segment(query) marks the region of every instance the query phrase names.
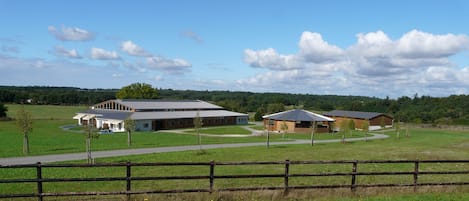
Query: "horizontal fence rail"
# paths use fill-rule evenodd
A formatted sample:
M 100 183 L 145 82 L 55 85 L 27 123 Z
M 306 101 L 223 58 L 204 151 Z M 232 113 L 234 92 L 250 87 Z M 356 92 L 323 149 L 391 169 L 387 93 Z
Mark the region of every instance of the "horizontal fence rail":
M 207 192 L 236 191 L 275 190 L 281 190 L 285 191 L 297 189 L 349 188 L 352 192 L 359 188 L 382 187 L 412 187 L 415 192 L 419 186 L 452 186 L 469 185 L 469 160 L 352 160 L 330 161 L 294 161 L 287 160 L 283 161 L 251 162 L 186 162 L 164 163 L 130 163 L 74 164 L 41 164 L 41 163 L 22 165 L 8 165 L 0 166 L 0 170 L 7 171 L 10 169 L 35 169 L 35 178 L 0 178 L 0 185 L 28 183 L 35 183 L 36 187 L 33 193 L 9 194 L 0 194 L 0 198 L 13 198 L 36 197 L 42 201 L 44 197 L 57 196 L 85 196 L 108 195 L 126 195 L 129 200 L 131 195 L 142 194 L 175 193 Z M 110 182 L 117 181 L 125 182 L 125 191 L 104 191 L 82 192 L 53 192 L 45 191 L 44 187 L 44 183 L 76 182 Z M 70 168 L 113 168 L 120 167 L 125 169 L 121 176 L 113 177 L 80 177 L 58 178 L 48 178 L 43 176 L 44 170 L 53 171 L 49 169 Z M 195 166 L 208 167 L 207 174 L 201 175 L 180 176 L 176 175 L 164 176 L 140 176 L 132 175 L 132 167 L 162 167 L 188 166 Z M 208 188 L 199 188 L 177 189 L 164 190 L 160 189 L 144 190 L 132 190 L 132 183 L 140 181 L 163 181 L 165 180 L 207 180 Z M 277 186 L 237 187 L 224 187 L 216 188 L 215 181 L 222 179 L 257 179 L 259 178 L 280 178 L 284 181 Z M 236 167 L 243 166 L 247 166 L 264 167 L 262 166 L 275 165 L 282 167 L 282 171 L 278 173 L 234 174 L 215 174 L 215 167 L 232 166 Z M 296 178 L 339 177 L 337 176 L 350 177 L 349 184 L 326 184 L 318 182 L 313 185 L 290 185 L 290 180 Z M 334 166 L 343 165 L 347 165 L 350 171 L 325 172 L 292 173 L 292 167 L 303 166 L 313 166 L 316 165 L 330 165 Z M 411 183 L 357 183 L 358 178 L 362 178 L 368 176 L 405 176 L 409 176 Z M 379 165 L 388 164 L 410 164 L 411 169 L 401 168 L 407 171 L 366 171 L 360 172 L 358 168 L 367 164 L 375 164 Z M 463 181 L 419 182 L 419 175 L 468 175 Z M 439 165 L 444 164 L 462 164 L 462 169 L 456 169 L 447 168 L 443 171 L 423 171 L 420 166 L 423 164 Z

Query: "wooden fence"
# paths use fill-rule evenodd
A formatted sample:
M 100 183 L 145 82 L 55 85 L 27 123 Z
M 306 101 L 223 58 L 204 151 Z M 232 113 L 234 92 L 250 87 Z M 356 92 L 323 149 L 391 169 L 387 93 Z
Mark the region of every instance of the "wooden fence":
M 454 177 L 454 175 L 469 175 L 469 160 L 364 160 L 358 161 L 354 160 L 348 161 L 287 161 L 267 162 L 217 162 L 213 161 L 207 162 L 151 163 L 130 163 L 84 164 L 48 164 L 10 165 L 0 166 L 0 170 L 9 169 L 35 168 L 36 178 L 16 178 L 10 179 L 0 178 L 0 185 L 27 183 L 36 183 L 37 187 L 34 193 L 12 194 L 0 194 L 0 198 L 11 198 L 36 197 L 41 201 L 44 197 L 57 196 L 85 196 L 108 195 L 126 195 L 129 200 L 131 195 L 142 194 L 175 193 L 204 192 L 239 191 L 274 190 L 278 190 L 287 191 L 295 189 L 349 188 L 352 192 L 358 188 L 381 187 L 409 187 L 415 190 L 420 186 L 452 186 L 469 185 L 468 177 Z M 47 168 L 92 168 L 99 167 L 105 168 L 116 167 L 121 167 L 125 169 L 121 177 L 67 178 L 47 178 L 43 177 L 43 170 Z M 44 187 L 44 183 L 62 182 L 97 182 L 99 181 L 103 182 L 120 181 L 125 182 L 125 191 L 61 192 L 53 192 L 45 191 Z M 132 176 L 132 167 L 155 167 L 157 166 L 204 166 L 209 168 L 207 174 L 192 176 Z M 208 188 L 198 188 L 163 190 L 159 189 L 147 190 L 132 190 L 132 183 L 139 181 L 161 181 L 163 180 L 207 180 L 207 184 Z M 274 186 L 215 188 L 216 179 L 241 179 L 243 178 L 279 178 L 283 180 L 281 184 Z M 278 174 L 216 174 L 215 167 L 222 166 L 265 166 L 268 165 L 278 165 L 282 167 L 282 173 Z M 336 176 L 349 177 L 349 184 L 329 185 L 331 184 L 318 183 L 314 185 L 290 185 L 289 179 L 296 178 L 338 177 Z M 293 173 L 290 171 L 291 167 L 300 166 L 316 165 L 318 164 L 325 164 L 334 166 L 339 164 L 347 166 L 350 171 L 299 173 Z M 411 183 L 357 183 L 357 177 L 374 176 L 378 175 L 395 176 L 409 175 Z M 412 168 L 408 171 L 368 171 L 358 172 L 359 166 L 365 164 L 406 164 Z M 419 175 L 452 175 L 451 181 L 429 182 L 419 182 Z M 443 171 L 421 171 L 420 164 L 442 165 L 441 164 L 457 167 L 459 163 L 459 168 L 447 168 Z

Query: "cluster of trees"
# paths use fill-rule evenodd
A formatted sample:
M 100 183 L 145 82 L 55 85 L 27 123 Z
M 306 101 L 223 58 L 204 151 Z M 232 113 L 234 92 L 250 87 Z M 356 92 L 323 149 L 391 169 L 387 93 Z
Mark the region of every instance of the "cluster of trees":
M 7 107 L 2 103 L 0 103 L 0 119 L 5 118 L 7 116 L 6 112 L 8 111 Z
M 5 86 L 0 86 L 0 103 L 20 103 L 37 104 L 60 105 L 89 105 L 115 98 L 116 93 L 118 89 L 85 89 L 69 87 L 53 87 L 31 86 L 27 87 Z
M 193 100 L 197 99 L 211 102 L 230 110 L 245 113 L 251 112 L 255 113 L 255 120 L 260 120 L 264 115 L 295 108 L 318 111 L 328 111 L 336 109 L 386 113 L 403 122 L 442 124 L 462 124 L 469 125 L 469 95 L 454 95 L 447 97 L 440 97 L 420 96 L 416 94 L 412 97 L 404 96 L 396 99 L 359 96 L 320 95 L 302 94 L 270 93 L 235 92 L 229 91 L 205 91 L 185 90 L 157 89 L 143 83 L 136 83 L 120 89 L 85 89 L 66 87 L 24 87 L 0 86 L 0 103 L 29 103 L 34 104 L 91 105 L 106 100 L 118 98 L 137 98 L 133 92 L 139 91 L 146 96 L 142 98 L 149 99 Z M 0 115 L 2 110 L 0 106 Z

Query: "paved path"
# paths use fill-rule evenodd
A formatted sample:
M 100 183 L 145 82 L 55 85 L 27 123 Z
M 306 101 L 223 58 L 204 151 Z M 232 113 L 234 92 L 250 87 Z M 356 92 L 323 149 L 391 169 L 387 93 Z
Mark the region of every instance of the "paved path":
M 175 152 L 182 151 L 199 150 L 199 145 L 191 145 L 189 146 L 161 147 L 157 148 L 124 149 L 122 150 L 98 151 L 92 152 L 92 158 L 99 158 L 121 156 L 134 155 L 156 153 Z M 0 165 L 23 164 L 30 164 L 38 162 L 45 163 L 57 162 L 61 161 L 82 160 L 87 158 L 86 152 L 81 153 L 59 154 L 38 156 L 20 157 L 4 158 L 0 158 Z M 245 143 L 223 144 L 218 144 L 202 145 L 202 149 L 230 148 L 239 147 L 260 146 L 264 146 L 267 144 L 264 142 L 258 142 L 254 143 Z M 304 144 L 308 144 L 311 142 L 308 140 L 292 140 L 294 141 L 282 142 L 271 142 L 270 145 Z M 383 134 L 369 133 L 374 136 L 366 138 L 372 140 L 388 138 L 388 136 Z M 315 143 L 327 143 L 340 142 L 340 139 L 334 139 L 330 140 L 316 140 Z M 365 138 L 349 138 L 345 141 L 357 141 L 364 140 Z

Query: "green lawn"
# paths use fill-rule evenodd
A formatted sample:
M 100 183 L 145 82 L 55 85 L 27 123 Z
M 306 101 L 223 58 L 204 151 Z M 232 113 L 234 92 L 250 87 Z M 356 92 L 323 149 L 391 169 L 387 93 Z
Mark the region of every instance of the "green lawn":
M 236 134 L 247 135 L 251 134 L 251 131 L 245 129 L 241 126 L 218 126 L 220 127 L 215 127 L 201 128 L 199 131 L 200 133 L 207 134 L 221 135 L 230 134 Z M 189 130 L 184 132 L 191 133 L 195 133 L 197 132 L 193 129 Z
M 265 130 L 264 126 L 262 125 L 253 125 L 255 126 L 250 126 L 250 128 L 261 131 Z
M 85 152 L 85 139 L 83 134 L 75 132 L 80 128 L 74 128 L 69 131 L 65 131 L 59 128 L 64 125 L 76 124 L 76 120 L 71 119 L 75 113 L 87 109 L 83 106 L 62 106 L 40 105 L 28 105 L 8 104 L 8 116 L 13 117 L 21 106 L 32 113 L 33 120 L 33 131 L 30 135 L 30 155 L 37 155 L 67 153 L 81 152 Z M 193 130 L 185 134 L 180 134 L 160 132 L 156 133 L 150 132 L 135 132 L 133 135 L 133 143 L 131 148 L 138 148 L 159 147 L 189 145 L 193 145 L 197 144 L 197 138 Z M 2 136 L 0 143 L 0 157 L 6 157 L 23 156 L 22 151 L 22 135 L 16 126 L 15 121 L 0 121 L 0 136 Z M 92 151 L 119 149 L 127 149 L 127 138 L 126 133 L 116 133 L 112 135 L 101 135 L 99 139 L 93 140 L 92 145 Z M 202 144 L 238 143 L 247 142 L 266 142 L 266 136 L 252 136 L 240 138 L 202 136 Z M 243 126 L 222 126 L 218 127 L 213 127 L 203 128 L 201 133 L 214 135 L 235 134 L 249 135 L 251 132 L 243 128 Z M 271 134 L 271 141 L 288 141 L 294 139 L 310 139 L 309 134 L 289 134 L 285 135 L 275 134 Z M 314 139 L 339 139 L 340 135 L 318 134 Z M 360 137 L 360 134 L 355 134 L 355 137 Z
M 272 145 L 268 150 L 265 146 L 217 149 L 201 151 L 189 151 L 128 156 L 96 159 L 97 163 L 106 162 L 206 162 L 212 160 L 225 162 L 248 161 L 318 160 L 389 160 L 412 159 L 469 159 L 469 131 L 453 131 L 411 128 L 409 137 L 402 136 L 398 139 L 393 131 L 387 132 L 390 138 L 365 142 L 336 143 L 311 145 Z M 243 200 L 314 200 L 465 200 L 469 199 L 469 187 L 449 187 L 445 188 L 433 187 L 421 187 L 417 193 L 403 189 L 373 189 L 359 190 L 357 194 L 353 194 L 347 189 L 343 191 L 330 191 L 324 190 L 290 194 L 286 197 L 275 192 L 260 192 L 233 194 L 193 194 L 176 196 L 154 195 L 136 196 L 136 198 L 175 200 Z M 75 123 L 70 113 L 61 117 L 50 116 L 34 121 L 34 129 L 30 139 L 32 155 L 84 151 L 84 134 L 61 130 L 58 126 Z M 134 142 L 133 147 L 155 147 L 196 144 L 197 140 L 196 135 L 188 134 L 137 132 L 133 138 Z M 52 168 L 43 170 L 43 178 L 73 177 L 103 177 L 110 176 L 121 177 L 125 175 L 125 168 L 78 168 L 70 169 Z M 125 182 L 98 182 L 76 183 L 70 182 L 66 185 L 58 183 L 48 183 L 43 186 L 46 192 L 69 191 L 108 191 L 125 190 Z M 20 156 L 22 139 L 13 122 L 0 122 L 0 157 Z M 132 175 L 142 176 L 206 175 L 209 171 L 207 167 L 186 166 L 177 168 L 171 167 L 132 167 Z M 184 188 L 207 188 L 208 184 L 207 180 L 172 180 L 155 182 L 145 181 L 132 181 L 132 189 L 137 190 Z M 255 173 L 270 174 L 281 174 L 284 170 L 283 165 L 269 165 L 265 166 L 217 166 L 215 170 L 216 174 L 251 174 Z M 283 179 L 216 179 L 214 188 L 282 185 Z M 113 135 L 104 135 L 93 142 L 93 150 L 126 149 L 126 133 L 117 133 Z M 339 171 L 350 172 L 350 165 L 298 165 L 290 167 L 291 173 L 310 173 Z M 290 185 L 301 184 L 349 184 L 350 177 L 339 177 L 335 178 L 317 178 L 311 179 L 291 178 Z M 265 142 L 265 136 L 240 138 L 210 137 L 204 136 L 202 140 L 204 144 L 242 142 Z M 364 177 L 358 176 L 357 181 L 362 184 L 373 182 L 410 182 L 411 176 L 384 176 Z M 359 171 L 381 170 L 404 171 L 412 171 L 413 166 L 408 164 L 377 165 L 372 164 L 359 166 Z M 24 193 L 33 192 L 35 188 L 34 182 L 25 184 L 0 184 L 0 193 Z M 35 169 L 20 169 L 14 170 L 0 169 L 0 178 L 35 178 Z M 421 164 L 421 171 L 444 171 L 450 168 L 465 171 L 469 168 L 469 164 L 435 164 L 429 165 Z M 451 179 L 468 182 L 469 175 L 445 176 L 421 176 L 420 182 L 447 181 Z M 309 134 L 287 134 L 284 139 L 309 139 Z M 318 134 L 316 139 L 332 137 L 341 138 L 338 134 Z M 34 108 L 33 118 L 48 110 Z M 282 141 L 282 135 L 276 134 L 271 136 L 273 141 Z M 59 113 L 60 109 L 54 106 L 49 108 L 49 113 Z M 363 135 L 358 132 L 350 137 Z M 73 163 L 82 163 L 85 161 L 73 161 Z
M 84 134 L 71 131 L 63 131 L 60 126 L 77 123 L 73 120 L 33 120 L 33 131 L 30 135 L 30 155 L 39 155 L 64 153 L 85 152 L 85 138 Z M 131 148 L 165 147 L 170 146 L 193 145 L 197 144 L 197 136 L 192 134 L 182 134 L 159 132 L 134 132 L 132 136 L 133 143 Z M 4 157 L 23 156 L 22 151 L 22 137 L 14 121 L 0 121 L 0 136 L 2 136 L 0 143 L 0 157 Z M 92 140 L 92 151 L 119 149 L 127 149 L 127 133 L 115 133 L 111 135 L 102 135 L 97 139 Z M 260 136 L 242 138 L 216 137 L 202 136 L 202 144 L 209 144 L 231 143 L 254 142 L 264 142 L 266 137 Z M 272 141 L 282 141 L 281 136 L 272 137 Z
M 45 105 L 30 105 L 24 104 L 26 105 L 12 104 L 5 104 L 8 110 L 7 112 L 7 116 L 13 118 L 15 117 L 18 110 L 22 107 L 27 111 L 31 113 L 33 119 L 37 119 L 58 120 L 70 120 L 75 114 L 77 112 L 86 110 L 88 108 L 85 106 L 67 106 Z
M 469 159 L 469 132 L 460 132 L 429 129 L 411 129 L 410 136 L 397 139 L 393 132 L 389 132 L 390 138 L 381 140 L 362 142 L 318 144 L 313 147 L 309 145 L 275 145 L 268 149 L 264 146 L 208 150 L 204 152 L 192 151 L 152 154 L 96 159 L 100 163 L 133 161 L 131 162 L 207 162 L 211 160 L 224 162 L 233 161 L 282 161 L 287 159 L 292 160 L 389 160 L 412 159 Z M 352 194 L 349 189 L 334 191 L 323 190 L 310 192 L 289 194 L 292 199 L 301 198 L 308 200 L 316 198 L 318 192 L 322 200 L 461 200 L 468 198 L 467 187 L 450 187 L 444 188 L 434 187 L 422 188 L 415 194 L 409 189 L 374 189 L 359 190 L 357 194 Z M 125 175 L 125 168 L 121 167 L 113 168 L 79 168 L 69 169 L 53 168 L 44 170 L 43 177 L 102 177 L 111 176 L 120 177 Z M 182 167 L 138 167 L 132 168 L 132 175 L 141 176 L 208 175 L 208 166 L 184 166 Z M 70 183 L 66 185 L 55 183 L 47 183 L 43 189 L 48 192 L 59 191 L 97 191 L 125 190 L 125 182 L 90 182 L 85 184 L 81 183 Z M 144 181 L 132 181 L 132 189 L 137 190 L 184 188 L 208 188 L 208 180 L 173 180 L 156 182 Z M 266 165 L 262 166 L 217 166 L 215 170 L 216 175 L 227 174 L 282 174 L 284 170 L 283 165 Z M 264 178 L 266 179 L 215 179 L 215 188 L 236 187 L 245 187 L 261 185 L 270 186 L 282 186 L 283 179 Z M 352 169 L 349 165 L 290 165 L 290 173 L 348 172 Z M 339 184 L 349 184 L 351 177 L 312 178 L 311 179 L 297 178 L 291 178 L 290 185 Z M 388 165 L 371 164 L 359 166 L 359 171 L 413 171 L 413 164 L 394 164 Z M 368 177 L 358 176 L 357 183 L 364 184 L 375 182 L 385 183 L 396 182 L 410 182 L 412 178 L 411 174 L 403 176 L 374 176 Z M 466 170 L 469 168 L 469 164 L 421 164 L 420 171 Z M 12 171 L 0 170 L 1 178 L 12 178 L 35 177 L 35 169 L 23 169 Z M 22 184 L 18 185 L 0 184 L 0 193 L 11 192 L 30 192 L 34 188 L 34 184 Z M 459 181 L 469 181 L 469 175 L 460 175 L 456 177 L 440 176 L 426 176 L 422 175 L 419 181 L 424 182 L 448 181 L 452 179 Z M 255 193 L 255 200 L 283 200 L 284 197 L 273 192 Z M 205 200 L 207 195 L 209 199 L 217 199 L 224 194 L 204 195 L 187 198 L 193 200 Z M 166 196 L 150 195 L 146 197 L 157 199 L 162 199 Z M 178 196 L 170 196 L 176 200 L 183 200 L 185 195 L 181 195 L 182 199 Z M 453 192 L 447 195 L 440 193 L 446 191 Z M 301 197 L 309 194 L 312 197 Z M 74 161 L 79 164 L 84 161 Z M 270 199 L 275 195 L 275 199 Z

